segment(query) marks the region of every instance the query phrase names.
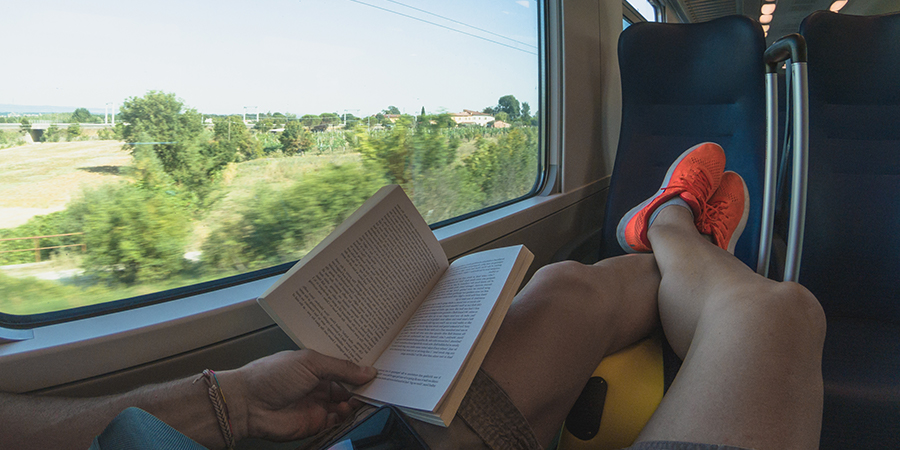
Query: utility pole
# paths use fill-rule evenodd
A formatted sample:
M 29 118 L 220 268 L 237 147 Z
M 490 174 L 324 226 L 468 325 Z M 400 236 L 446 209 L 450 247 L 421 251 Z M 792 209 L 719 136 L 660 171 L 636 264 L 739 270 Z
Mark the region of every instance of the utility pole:
M 253 108 L 255 109 L 256 119 L 257 123 L 259 120 L 259 113 L 258 106 L 245 106 L 243 107 L 244 111 L 242 119 L 245 123 L 246 121 L 247 108 Z
M 358 109 L 344 109 L 343 120 L 343 124 L 346 129 L 346 116 L 348 112 L 353 112 L 355 113 L 361 111 Z

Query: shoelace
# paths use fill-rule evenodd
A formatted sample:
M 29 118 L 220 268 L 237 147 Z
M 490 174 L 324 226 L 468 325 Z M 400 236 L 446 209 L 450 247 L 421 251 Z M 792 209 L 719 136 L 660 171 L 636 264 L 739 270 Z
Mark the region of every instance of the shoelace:
M 711 196 L 712 183 L 707 173 L 696 167 L 691 167 L 687 174 L 681 174 L 677 182 L 670 183 L 668 187 L 662 189 L 665 190 L 678 189 L 695 197 L 697 202 L 701 208 L 701 216 L 703 213 L 703 205 L 707 199 Z M 690 176 L 691 180 L 687 180 Z
M 713 236 L 716 243 L 721 243 L 727 229 L 724 224 L 730 217 L 727 206 L 728 202 L 723 201 L 719 201 L 712 204 L 707 204 L 702 213 L 697 225 L 701 233 Z

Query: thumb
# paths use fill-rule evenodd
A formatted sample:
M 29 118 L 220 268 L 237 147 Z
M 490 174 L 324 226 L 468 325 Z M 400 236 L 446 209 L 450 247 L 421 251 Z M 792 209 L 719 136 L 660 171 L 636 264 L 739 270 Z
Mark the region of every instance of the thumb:
M 366 366 L 360 366 L 348 360 L 343 360 L 326 356 L 311 350 L 302 350 L 300 356 L 302 364 L 314 375 L 319 379 L 326 380 L 344 382 L 356 385 L 364 384 L 370 381 L 375 377 L 377 372 L 374 367 Z

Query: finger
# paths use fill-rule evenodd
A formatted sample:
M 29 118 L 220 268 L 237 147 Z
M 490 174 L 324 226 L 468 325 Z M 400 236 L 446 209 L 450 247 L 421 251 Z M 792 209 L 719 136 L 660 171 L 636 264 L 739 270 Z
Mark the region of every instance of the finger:
M 330 395 L 330 399 L 335 402 L 347 401 L 352 395 L 349 391 L 337 382 L 331 382 Z
M 338 413 L 330 413 L 327 415 L 326 428 L 330 428 L 337 425 L 337 424 L 341 422 L 341 419 Z
M 371 381 L 375 376 L 377 372 L 373 367 L 363 367 L 346 360 L 342 360 L 326 356 L 310 350 L 302 350 L 300 353 L 300 361 L 311 373 L 320 379 L 327 380 L 344 382 L 356 385 L 360 385 Z

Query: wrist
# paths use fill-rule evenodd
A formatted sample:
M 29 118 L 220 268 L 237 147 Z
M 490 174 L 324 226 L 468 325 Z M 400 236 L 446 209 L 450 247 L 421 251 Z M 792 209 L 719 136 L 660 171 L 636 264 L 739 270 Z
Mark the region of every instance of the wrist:
M 235 441 L 240 441 L 248 436 L 248 401 L 247 403 L 245 384 L 240 372 L 236 370 L 230 370 L 228 371 L 216 372 L 227 406 L 228 412 Z

